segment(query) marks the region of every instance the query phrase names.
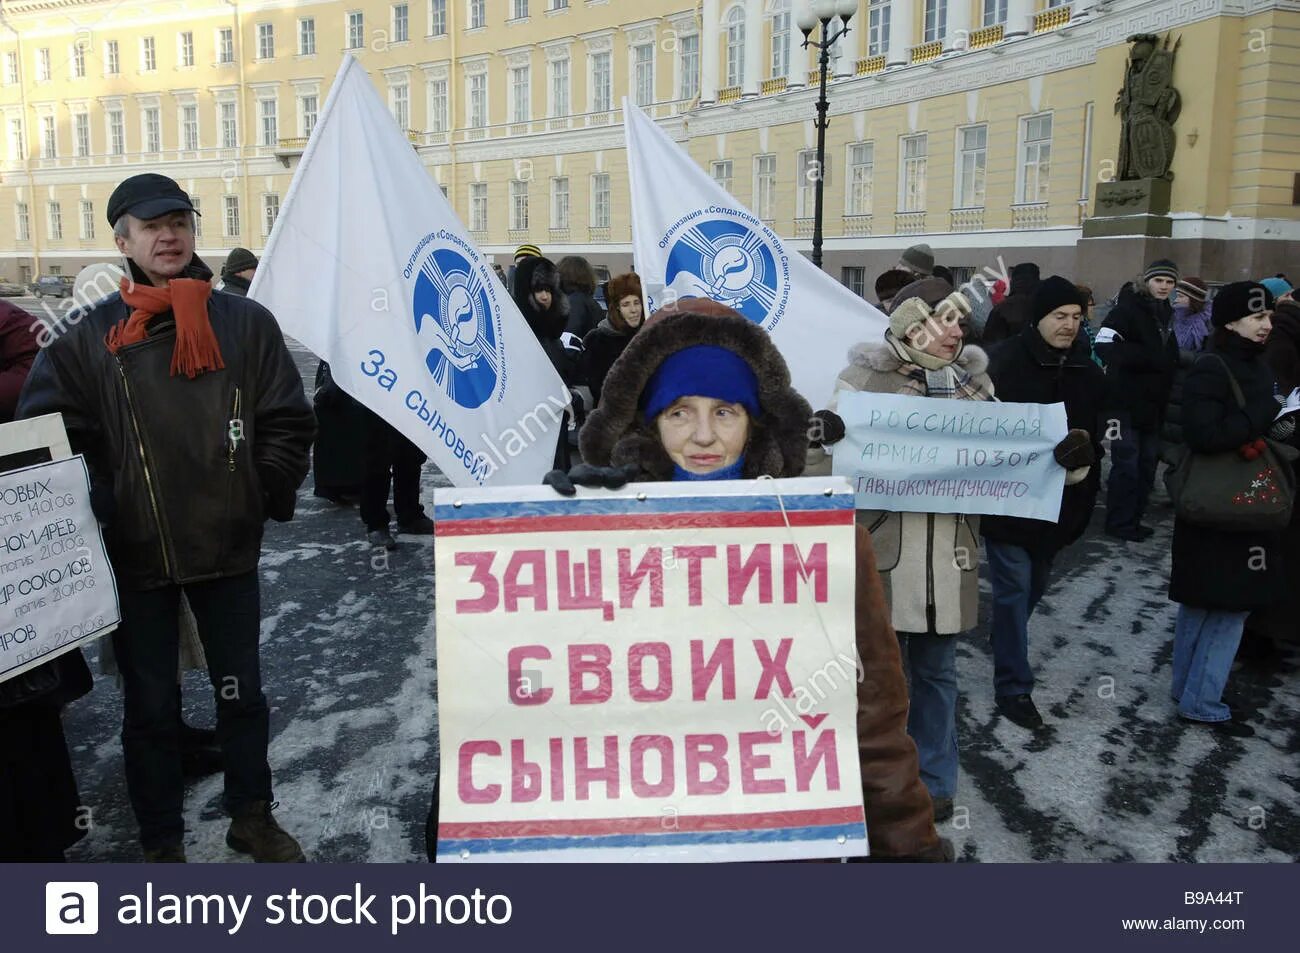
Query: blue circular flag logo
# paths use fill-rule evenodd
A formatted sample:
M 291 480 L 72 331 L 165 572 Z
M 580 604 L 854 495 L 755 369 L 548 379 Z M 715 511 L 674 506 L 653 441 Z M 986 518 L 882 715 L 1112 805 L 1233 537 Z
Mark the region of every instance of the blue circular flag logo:
M 788 260 L 777 238 L 762 222 L 747 215 L 730 214 L 725 218 L 696 218 L 669 232 L 662 244 L 669 245 L 665 274 L 665 287 L 674 291 L 678 298 L 705 297 L 727 305 L 770 332 L 776 327 L 784 313 L 789 296 L 789 275 Z
M 461 407 L 473 410 L 486 402 L 496 388 L 500 374 L 501 358 L 492 305 L 484 284 L 492 279 L 485 268 L 451 248 L 438 248 L 426 256 L 416 276 L 413 294 L 413 311 L 415 326 L 421 346 L 426 347 L 425 363 L 434 381 L 449 398 Z

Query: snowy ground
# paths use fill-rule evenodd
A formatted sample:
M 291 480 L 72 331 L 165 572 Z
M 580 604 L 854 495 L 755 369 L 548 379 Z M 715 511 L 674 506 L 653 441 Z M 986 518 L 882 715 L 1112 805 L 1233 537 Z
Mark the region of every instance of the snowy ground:
M 1165 597 L 1173 517 L 1164 505 L 1151 513 L 1158 534 L 1143 544 L 1121 544 L 1095 532 L 1058 560 L 1053 584 L 1031 624 L 1031 657 L 1040 681 L 1034 696 L 1052 729 L 1035 736 L 1000 718 L 992 707 L 992 664 L 985 626 L 963 638 L 959 647 L 961 778 L 955 818 L 942 831 L 954 841 L 960 859 L 976 861 L 1293 861 L 1300 858 L 1300 677 L 1233 673 L 1228 700 L 1258 730 L 1255 739 L 1233 740 L 1176 720 L 1168 695 L 1173 607 Z M 263 563 L 262 672 L 272 709 L 271 758 L 281 823 L 298 837 L 314 862 L 423 860 L 423 829 L 436 762 L 432 539 L 405 537 L 386 565 L 374 565 L 355 510 L 331 506 L 303 491 L 294 523 L 268 524 Z M 102 677 L 93 693 L 69 708 L 66 728 L 92 829 L 69 855 L 80 862 L 140 860 L 122 773 L 119 690 Z M 220 777 L 195 782 L 187 791 L 187 849 L 190 861 L 237 861 L 224 844 Z M 203 678 L 191 672 L 184 687 L 187 716 L 193 723 L 212 725 L 210 693 Z M 443 478 L 426 467 L 426 501 Z M 315 369 L 309 354 L 297 353 L 306 377 Z

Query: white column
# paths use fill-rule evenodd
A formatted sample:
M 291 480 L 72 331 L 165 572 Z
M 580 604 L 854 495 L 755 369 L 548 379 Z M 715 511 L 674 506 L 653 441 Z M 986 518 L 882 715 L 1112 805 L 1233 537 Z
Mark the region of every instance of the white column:
M 1028 35 L 1032 30 L 1032 21 L 1034 13 L 1034 5 L 1033 0 L 1009 0 L 1007 21 L 1005 25 L 1004 37 L 1008 38 Z
M 700 98 L 701 103 L 712 103 L 717 101 L 719 86 L 719 52 L 720 40 L 719 27 L 720 23 L 719 0 L 703 0 L 700 59 L 701 65 L 701 75 Z
M 762 13 L 764 5 L 762 0 L 746 0 L 744 8 L 745 15 L 744 70 L 742 97 L 758 96 L 760 84 L 762 78 L 761 53 L 763 37 L 764 21 Z
M 789 65 L 787 84 L 787 88 L 797 88 L 805 86 L 807 82 L 808 70 L 807 62 L 808 58 L 806 50 L 802 48 L 803 36 L 794 21 L 796 17 L 792 15 L 787 36 L 787 61 Z M 798 0 L 790 6 L 795 7 Z
M 955 50 L 966 50 L 969 46 L 969 38 L 972 26 L 974 0 L 949 0 L 947 15 L 947 27 L 946 34 L 943 40 L 943 49 L 945 53 Z
M 915 0 L 891 0 L 890 32 L 886 65 L 890 67 L 907 65 L 910 60 L 910 48 L 917 44 L 913 32 L 915 21 Z

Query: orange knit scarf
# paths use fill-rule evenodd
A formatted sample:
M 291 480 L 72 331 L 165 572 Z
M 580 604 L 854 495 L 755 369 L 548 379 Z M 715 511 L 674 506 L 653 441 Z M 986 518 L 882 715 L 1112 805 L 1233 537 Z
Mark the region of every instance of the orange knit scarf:
M 119 284 L 122 298 L 133 310 L 129 317 L 118 322 L 106 335 L 105 344 L 116 355 L 121 347 L 146 340 L 149 321 L 156 315 L 171 310 L 175 316 L 176 336 L 170 371 L 173 377 L 180 373 L 191 379 L 204 372 L 224 368 L 224 361 L 206 308 L 212 290 L 210 282 L 198 279 L 178 278 L 161 287 L 139 284 L 124 276 Z

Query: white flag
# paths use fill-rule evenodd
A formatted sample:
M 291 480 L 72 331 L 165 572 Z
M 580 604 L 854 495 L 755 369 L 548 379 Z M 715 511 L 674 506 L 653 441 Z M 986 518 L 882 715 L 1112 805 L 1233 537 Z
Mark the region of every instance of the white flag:
M 880 312 L 796 252 L 788 250 L 776 234 L 720 186 L 628 99 L 623 102 L 632 199 L 632 234 L 635 265 L 652 311 L 674 299 L 707 297 L 730 306 L 767 330 L 790 367 L 794 386 L 816 409 L 825 407 L 852 344 L 881 340 L 889 320 Z
M 361 67 L 352 56 L 345 56 L 271 233 L 249 294 L 274 313 L 283 330 L 329 363 L 335 382 L 417 444 L 457 486 L 536 484 L 550 468 L 569 395 L 564 385 L 504 286 L 476 248 Z

